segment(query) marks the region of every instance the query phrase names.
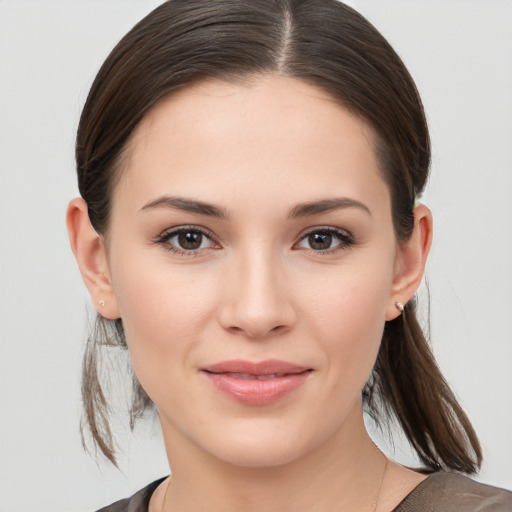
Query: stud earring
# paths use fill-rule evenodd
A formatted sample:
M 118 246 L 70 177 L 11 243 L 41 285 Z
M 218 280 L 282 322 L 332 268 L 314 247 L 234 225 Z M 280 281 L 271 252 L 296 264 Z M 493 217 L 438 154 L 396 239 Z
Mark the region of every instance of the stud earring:
M 99 300 L 98 303 L 101 307 L 104 307 L 106 304 L 105 300 L 101 299 L 103 300 Z
M 404 307 L 402 303 L 400 302 L 395 302 L 395 307 L 400 311 L 398 312 L 403 313 L 404 311 Z

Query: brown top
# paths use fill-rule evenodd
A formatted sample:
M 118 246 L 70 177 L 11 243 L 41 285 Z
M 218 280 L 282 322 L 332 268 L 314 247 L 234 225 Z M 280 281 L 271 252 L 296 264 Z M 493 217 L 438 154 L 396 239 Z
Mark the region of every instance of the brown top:
M 512 512 L 512 492 L 495 487 L 479 483 L 467 477 L 455 474 L 441 472 L 432 474 L 420 483 L 416 488 L 412 490 L 392 512 Z
M 441 472 L 432 474 L 424 480 L 412 491 L 402 501 L 392 512 L 512 512 L 512 492 L 476 482 L 467 477 L 455 474 Z M 157 487 L 166 478 L 162 478 L 150 484 L 129 498 L 118 501 L 96 512 L 147 512 L 151 496 Z

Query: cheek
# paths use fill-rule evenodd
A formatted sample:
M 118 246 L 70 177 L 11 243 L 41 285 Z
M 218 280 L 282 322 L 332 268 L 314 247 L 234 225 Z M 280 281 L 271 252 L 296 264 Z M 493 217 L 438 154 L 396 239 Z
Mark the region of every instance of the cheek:
M 324 282 L 316 280 L 310 283 L 308 298 L 304 297 L 311 331 L 323 346 L 327 366 L 329 366 L 332 386 L 339 386 L 342 379 L 343 387 L 350 386 L 361 389 L 366 381 L 372 369 L 380 346 L 392 281 L 392 259 L 378 263 L 373 262 L 373 266 L 345 265 L 342 270 L 337 269 L 336 275 L 327 276 Z
M 319 318 L 326 327 L 330 325 L 337 326 L 342 323 L 344 332 L 350 332 L 354 334 L 366 331 L 365 324 L 372 324 L 375 320 L 380 324 L 384 321 L 391 290 L 393 275 L 393 264 L 394 260 L 391 256 L 378 259 L 355 258 L 348 261 L 344 264 L 320 275 L 312 273 L 309 279 L 303 280 L 300 293 L 302 297 L 302 303 L 309 311 L 308 316 Z
M 170 269 L 168 265 L 162 264 L 142 265 L 134 258 L 124 258 L 113 276 L 113 283 L 122 319 L 134 372 L 147 393 L 153 398 L 152 389 L 167 372 L 176 372 L 179 365 L 191 366 L 190 357 L 200 337 L 199 333 L 204 329 L 210 315 L 212 299 L 207 292 L 213 288 L 202 278 L 180 269 Z

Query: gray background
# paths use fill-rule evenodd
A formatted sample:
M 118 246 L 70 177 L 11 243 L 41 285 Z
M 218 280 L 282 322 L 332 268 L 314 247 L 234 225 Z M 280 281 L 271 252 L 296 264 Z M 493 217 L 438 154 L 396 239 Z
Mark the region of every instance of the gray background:
M 156 0 L 0 0 L 0 512 L 90 511 L 127 494 L 168 471 L 156 423 L 148 422 L 133 436 L 122 429 L 121 472 L 82 453 L 78 431 L 80 413 L 79 374 L 89 300 L 68 246 L 64 217 L 68 200 L 77 194 L 73 160 L 73 140 L 79 114 L 93 76 L 113 45 L 134 23 L 160 2 Z M 512 2 L 507 0 L 380 0 L 351 2 L 385 34 L 409 67 L 423 96 L 432 132 L 434 155 L 432 178 L 424 201 L 432 208 L 435 220 L 435 240 L 428 271 L 431 294 L 433 347 L 443 371 L 469 413 L 484 445 L 486 460 L 480 480 L 512 488 L 512 370 L 512 200 Z M 394 449 L 377 435 L 378 442 L 406 464 L 412 457 L 400 442 Z

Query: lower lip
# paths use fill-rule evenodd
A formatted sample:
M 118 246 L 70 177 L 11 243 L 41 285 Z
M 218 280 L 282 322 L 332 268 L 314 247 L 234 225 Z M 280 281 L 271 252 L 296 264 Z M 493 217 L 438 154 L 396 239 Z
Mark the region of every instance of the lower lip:
M 233 399 L 239 402 L 250 405 L 266 405 L 278 401 L 293 392 L 305 383 L 311 372 L 305 371 L 297 374 L 288 374 L 284 376 L 268 379 L 261 380 L 257 379 L 245 379 L 237 378 L 221 373 L 217 373 L 203 372 L 218 390 Z

